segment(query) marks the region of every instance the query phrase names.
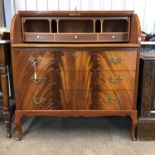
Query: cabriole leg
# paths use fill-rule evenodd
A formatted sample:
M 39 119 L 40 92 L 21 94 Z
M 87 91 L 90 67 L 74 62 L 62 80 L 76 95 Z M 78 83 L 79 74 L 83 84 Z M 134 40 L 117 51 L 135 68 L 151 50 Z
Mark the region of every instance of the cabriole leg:
M 131 138 L 132 140 L 136 140 L 135 133 L 137 125 L 137 112 L 132 112 L 134 113 L 130 114 L 131 122 Z
M 22 139 L 22 126 L 21 122 L 22 116 L 19 114 L 21 113 L 15 112 L 15 121 L 16 127 L 18 131 L 17 141 L 18 139 L 18 141 Z

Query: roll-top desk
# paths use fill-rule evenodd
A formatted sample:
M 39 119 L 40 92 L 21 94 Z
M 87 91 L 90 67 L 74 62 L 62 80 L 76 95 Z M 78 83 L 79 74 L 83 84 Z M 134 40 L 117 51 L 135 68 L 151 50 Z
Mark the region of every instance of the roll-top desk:
M 21 118 L 24 116 L 56 116 L 60 117 L 79 116 L 89 117 L 104 116 L 131 116 L 131 138 L 134 139 L 135 135 L 135 130 L 137 123 L 137 115 L 136 104 L 139 55 L 140 46 L 138 39 L 140 36 L 140 27 L 137 15 L 130 11 L 100 12 L 94 11 L 68 11 L 40 12 L 22 11 L 17 13 L 12 20 L 11 35 L 13 70 L 16 107 L 15 121 L 18 131 L 18 138 L 21 139 L 22 133 Z

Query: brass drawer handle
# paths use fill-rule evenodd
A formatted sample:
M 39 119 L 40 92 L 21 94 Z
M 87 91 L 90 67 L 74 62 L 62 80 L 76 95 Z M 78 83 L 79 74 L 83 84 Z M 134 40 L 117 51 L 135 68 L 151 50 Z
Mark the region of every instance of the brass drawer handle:
M 42 62 L 43 60 L 43 59 L 40 55 L 39 57 L 35 58 L 37 57 L 31 57 L 27 60 L 30 62 L 31 62 L 34 69 L 34 73 L 32 77 L 31 76 L 31 81 L 36 84 L 40 83 L 45 80 L 43 79 L 45 78 L 41 78 L 37 76 L 37 64 Z
M 44 59 L 44 58 L 40 56 L 38 57 L 29 57 L 28 61 L 32 63 L 34 65 L 35 65 L 42 62 Z
M 108 59 L 111 64 L 114 63 L 112 64 L 117 64 L 122 63 L 123 59 L 124 58 L 119 57 L 115 58 L 111 57 Z
M 109 76 L 108 81 L 112 83 L 119 83 L 124 80 L 123 79 L 121 76 L 117 76 L 115 77 Z
M 123 98 L 119 97 L 114 98 L 110 97 L 108 97 L 108 103 L 111 104 L 122 104 L 123 102 Z
M 32 98 L 32 103 L 37 105 L 46 103 L 47 101 L 47 99 L 45 98 Z
M 45 78 L 32 76 L 31 79 L 32 82 L 36 84 L 38 84 L 45 81 L 47 79 Z

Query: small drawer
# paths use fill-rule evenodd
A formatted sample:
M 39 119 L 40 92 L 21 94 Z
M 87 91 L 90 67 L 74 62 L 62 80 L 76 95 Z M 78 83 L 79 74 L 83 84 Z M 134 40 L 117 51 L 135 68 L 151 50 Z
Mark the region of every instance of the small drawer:
M 99 97 L 100 109 L 105 110 L 133 110 L 135 109 L 134 98 L 134 91 L 124 90 L 119 90 L 111 91 L 105 90 L 107 91 L 99 91 Z
M 98 39 L 98 41 L 109 42 L 128 42 L 129 40 L 129 34 L 124 32 L 125 33 L 109 33 L 99 34 Z
M 39 33 L 24 33 L 24 41 L 27 42 L 53 42 L 54 40 L 54 34 L 47 34 L 43 33 L 45 34 Z
M 99 69 L 108 70 L 136 70 L 137 58 L 137 51 L 103 51 L 102 53 L 102 51 L 98 53 L 98 55 L 97 60 L 100 65 L 100 68 L 97 69 L 101 70 Z
M 81 42 L 96 42 L 97 40 L 97 34 L 55 34 L 55 41 L 68 42 L 78 42 L 76 41 Z
M 45 49 L 36 50 L 32 48 L 33 49 L 23 49 L 25 50 L 20 49 L 20 51 L 17 50 L 13 52 L 14 58 L 14 66 L 16 71 L 34 70 L 34 66 L 36 66 L 36 70 L 50 70 L 54 69 L 58 67 L 59 57 L 59 52 L 49 51 L 45 51 Z
M 114 90 L 118 89 L 116 90 L 123 89 L 130 90 L 134 90 L 135 86 L 135 72 L 133 71 L 108 71 L 100 72 L 102 71 L 97 71 L 96 81 L 100 87 L 101 90 L 107 89 L 110 90 Z

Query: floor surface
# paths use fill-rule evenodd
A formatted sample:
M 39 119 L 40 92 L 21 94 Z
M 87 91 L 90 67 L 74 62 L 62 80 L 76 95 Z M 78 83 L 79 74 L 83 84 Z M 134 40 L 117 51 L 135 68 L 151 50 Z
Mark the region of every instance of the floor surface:
M 42 117 L 35 117 L 31 118 L 23 118 L 23 139 L 20 141 L 16 141 L 16 137 L 17 133 L 13 124 L 13 134 L 11 139 L 6 138 L 6 132 L 5 127 L 3 123 L 2 118 L 0 118 L 0 155 L 155 155 L 155 141 L 132 141 L 130 138 L 130 119 L 127 117 L 109 117 L 87 118 L 64 118 Z

